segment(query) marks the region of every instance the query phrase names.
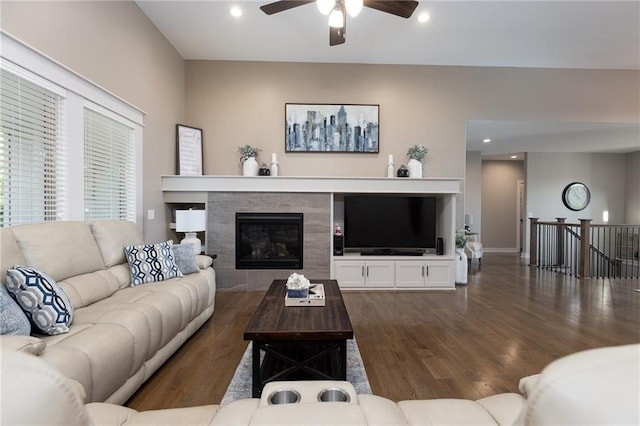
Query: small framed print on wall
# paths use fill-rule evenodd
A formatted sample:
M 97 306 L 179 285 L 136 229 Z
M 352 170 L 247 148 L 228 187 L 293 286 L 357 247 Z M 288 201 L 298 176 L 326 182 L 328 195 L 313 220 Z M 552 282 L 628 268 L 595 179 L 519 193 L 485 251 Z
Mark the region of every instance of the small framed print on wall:
M 358 153 L 379 153 L 379 105 L 355 104 L 308 104 L 286 103 L 285 108 L 285 152 L 325 152 Z
M 202 146 L 203 136 L 202 129 L 192 127 L 180 124 L 177 124 L 176 129 L 177 140 L 176 144 L 177 148 L 177 174 L 188 176 L 201 176 L 203 173 L 203 150 Z

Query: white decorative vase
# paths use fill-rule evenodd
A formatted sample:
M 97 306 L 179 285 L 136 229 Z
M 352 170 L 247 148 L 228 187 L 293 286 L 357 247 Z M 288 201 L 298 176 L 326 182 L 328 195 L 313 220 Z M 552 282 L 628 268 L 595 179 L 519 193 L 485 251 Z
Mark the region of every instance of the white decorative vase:
M 455 284 L 467 284 L 467 257 L 465 253 L 463 248 L 455 248 Z
M 243 176 L 258 176 L 259 166 L 255 158 L 256 157 L 248 157 L 243 163 Z
M 419 161 L 415 159 L 410 159 L 408 163 L 407 164 L 407 168 L 409 171 L 409 177 L 412 178 L 422 178 L 422 163 Z

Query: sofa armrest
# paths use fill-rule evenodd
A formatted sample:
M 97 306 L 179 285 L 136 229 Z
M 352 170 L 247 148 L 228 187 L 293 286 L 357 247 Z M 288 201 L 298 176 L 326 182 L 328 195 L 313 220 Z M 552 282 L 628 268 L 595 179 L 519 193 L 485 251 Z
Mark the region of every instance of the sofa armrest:
M 519 390 L 524 397 L 527 398 L 531 395 L 534 388 L 538 382 L 540 374 L 536 374 L 534 375 L 528 376 L 520 379 L 519 384 Z
M 46 342 L 39 338 L 33 336 L 11 335 L 5 335 L 0 340 L 0 347 L 4 350 L 9 350 L 17 352 L 23 352 L 35 355 L 41 354 L 46 349 Z
M 205 255 L 196 255 L 196 262 L 197 266 L 201 269 L 205 269 L 212 266 L 213 264 L 213 258 L 210 257 Z

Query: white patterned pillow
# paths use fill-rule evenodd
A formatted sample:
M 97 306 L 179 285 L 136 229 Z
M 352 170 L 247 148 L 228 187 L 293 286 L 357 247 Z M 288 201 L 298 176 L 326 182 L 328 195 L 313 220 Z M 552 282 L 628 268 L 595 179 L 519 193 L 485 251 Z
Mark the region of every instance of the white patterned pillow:
M 40 332 L 50 335 L 62 334 L 68 332 L 73 318 L 74 310 L 67 296 L 57 282 L 43 272 L 31 267 L 17 266 L 7 271 L 7 282 L 6 286 L 12 296 L 22 309 L 33 326 Z
M 135 286 L 146 283 L 152 282 L 156 282 L 182 276 L 182 274 L 176 265 L 174 255 L 172 249 L 173 241 L 167 241 L 162 243 L 141 245 L 126 245 L 124 249 L 131 273 L 131 286 Z

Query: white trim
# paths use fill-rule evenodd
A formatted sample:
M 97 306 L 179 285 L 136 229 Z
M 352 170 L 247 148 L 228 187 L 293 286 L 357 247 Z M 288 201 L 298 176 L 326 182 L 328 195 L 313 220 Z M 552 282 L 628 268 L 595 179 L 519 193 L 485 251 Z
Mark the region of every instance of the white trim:
M 5 58 L 0 57 L 0 68 L 4 69 L 17 76 L 25 80 L 33 83 L 45 89 L 50 91 L 63 98 L 67 98 L 68 94 L 67 90 L 48 80 L 43 78 L 15 63 Z
M 144 111 L 119 97 L 41 52 L 16 38 L 3 30 L 0 30 L 0 44 L 2 48 L 0 56 L 11 62 L 36 74 L 42 78 L 76 93 L 83 97 L 103 106 L 115 113 L 120 115 L 142 126 L 145 113 Z
M 420 193 L 443 194 L 459 194 L 461 190 L 461 179 L 430 179 L 387 178 L 319 177 L 301 177 L 226 176 L 162 176 L 162 191 L 178 191 L 195 192 L 209 191 L 232 192 L 270 192 L 343 193 Z

